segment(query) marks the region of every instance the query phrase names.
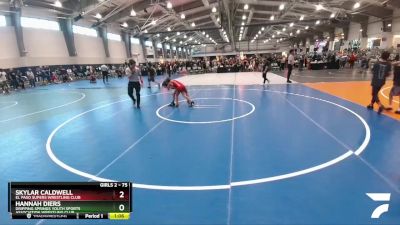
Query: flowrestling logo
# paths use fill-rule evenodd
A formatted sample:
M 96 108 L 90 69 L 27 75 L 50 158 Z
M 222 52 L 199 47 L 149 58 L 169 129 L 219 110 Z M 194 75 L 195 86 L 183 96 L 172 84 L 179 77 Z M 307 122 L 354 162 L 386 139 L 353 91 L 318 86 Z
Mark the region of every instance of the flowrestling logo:
M 380 205 L 372 212 L 371 217 L 371 218 L 375 219 L 379 219 L 382 214 L 389 211 L 389 203 L 391 194 L 389 193 L 366 193 L 366 195 L 374 201 L 379 202 L 384 202 L 385 204 Z

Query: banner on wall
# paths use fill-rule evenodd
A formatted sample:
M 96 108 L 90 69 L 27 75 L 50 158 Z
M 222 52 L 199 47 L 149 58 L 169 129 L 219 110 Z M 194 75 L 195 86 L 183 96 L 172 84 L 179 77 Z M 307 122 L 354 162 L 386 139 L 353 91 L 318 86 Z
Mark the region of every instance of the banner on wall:
M 153 46 L 146 46 L 146 51 L 147 55 L 154 55 L 154 51 Z

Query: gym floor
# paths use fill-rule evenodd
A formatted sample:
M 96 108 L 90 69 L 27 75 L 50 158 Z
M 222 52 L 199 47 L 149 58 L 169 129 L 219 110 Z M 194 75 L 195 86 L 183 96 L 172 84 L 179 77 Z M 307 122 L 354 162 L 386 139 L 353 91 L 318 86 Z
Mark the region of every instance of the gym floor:
M 127 80 L 113 79 L 105 86 L 99 79 L 97 84 L 91 84 L 87 81 L 40 87 L 0 98 L 0 180 L 0 224 L 237 224 L 398 224 L 400 220 L 400 122 L 394 115 L 379 115 L 375 112 L 367 110 L 363 101 L 370 99 L 370 93 L 361 91 L 337 91 L 350 89 L 348 85 L 359 85 L 368 90 L 368 76 L 348 79 L 354 82 L 325 83 L 336 79 L 320 77 L 316 74 L 296 73 L 293 79 L 300 82 L 304 79 L 326 81 L 322 83 L 285 83 L 285 78 L 276 74 L 268 74 L 272 84 L 261 86 L 261 73 L 208 74 L 179 77 L 187 86 L 197 106 L 190 108 L 183 101 L 179 108 L 170 108 L 171 93 L 154 86 L 150 89 L 143 87 L 141 110 L 135 109 L 126 94 Z M 7 212 L 7 181 L 90 181 L 103 179 L 134 182 L 133 212 L 129 221 L 69 221 L 40 220 L 12 221 Z M 389 202 L 375 202 L 366 193 L 391 193 Z M 389 210 L 376 219 L 371 218 L 372 211 L 384 203 L 389 204 Z M 351 99 L 352 94 L 356 93 L 358 100 Z

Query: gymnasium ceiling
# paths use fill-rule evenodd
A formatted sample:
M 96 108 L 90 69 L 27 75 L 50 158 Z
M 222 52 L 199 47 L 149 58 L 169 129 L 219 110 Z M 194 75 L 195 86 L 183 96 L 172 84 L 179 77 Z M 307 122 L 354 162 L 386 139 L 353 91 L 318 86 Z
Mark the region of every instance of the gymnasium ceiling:
M 393 10 L 400 7 L 400 0 L 255 0 L 119 0 L 58 0 L 62 3 L 61 7 L 54 7 L 55 0 L 0 0 L 12 4 L 18 4 L 24 7 L 43 8 L 55 13 L 59 16 L 88 21 L 93 27 L 100 26 L 109 26 L 118 27 L 137 36 L 143 36 L 160 40 L 185 44 L 215 43 L 224 44 L 241 41 L 250 41 L 256 39 L 266 40 L 273 37 L 285 39 L 299 37 L 324 31 L 330 31 L 336 27 L 345 26 L 351 21 L 367 24 L 368 16 L 373 16 L 386 21 L 391 21 L 393 16 Z M 354 6 L 356 2 L 360 2 L 360 6 L 356 9 Z M 132 8 L 137 15 L 131 16 Z M 320 25 L 316 25 L 316 20 L 320 20 Z M 167 6 L 170 1 L 172 8 Z M 317 4 L 322 7 L 317 10 Z M 98 13 L 101 17 L 95 18 Z M 212 12 L 215 6 L 216 12 Z M 290 26 L 291 21 L 295 24 Z

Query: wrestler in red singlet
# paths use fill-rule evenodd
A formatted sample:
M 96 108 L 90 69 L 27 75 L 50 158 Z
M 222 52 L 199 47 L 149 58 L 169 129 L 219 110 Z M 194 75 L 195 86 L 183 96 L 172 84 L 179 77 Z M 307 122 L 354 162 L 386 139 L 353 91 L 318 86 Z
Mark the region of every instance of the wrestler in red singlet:
M 182 92 L 182 95 L 186 100 L 189 106 L 191 107 L 194 105 L 194 101 L 191 100 L 187 90 L 184 84 L 176 80 L 170 80 L 168 77 L 163 83 L 163 87 L 165 87 L 169 89 L 175 89 L 175 91 L 173 95 L 173 100 L 170 105 L 170 106 L 174 106 L 178 107 L 179 103 L 178 97 Z

